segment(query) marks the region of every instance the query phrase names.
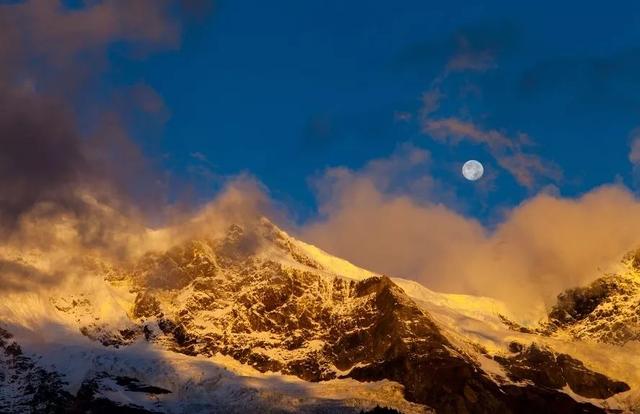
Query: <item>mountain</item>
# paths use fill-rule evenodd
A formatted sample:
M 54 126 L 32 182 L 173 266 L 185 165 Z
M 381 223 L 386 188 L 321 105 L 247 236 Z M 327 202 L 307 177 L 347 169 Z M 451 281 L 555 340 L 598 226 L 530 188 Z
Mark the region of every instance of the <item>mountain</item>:
M 547 320 L 536 326 L 522 327 L 500 302 L 487 298 L 436 293 L 414 282 L 369 272 L 290 236 L 264 218 L 255 223 L 232 224 L 219 236 L 180 241 L 167 250 L 152 250 L 133 261 L 123 262 L 88 256 L 77 259 L 83 277 L 69 279 L 41 291 L 12 291 L 4 294 L 0 306 L 0 412 L 181 412 L 356 413 L 364 412 L 441 413 L 576 413 L 629 412 L 640 409 L 636 327 L 638 319 L 632 315 L 638 304 L 635 260 L 625 259 L 625 275 L 609 276 L 591 286 L 562 293 Z M 14 251 L 0 260 L 0 272 L 44 272 L 46 258 Z
M 559 295 L 557 303 L 549 313 L 549 322 L 546 327 L 550 334 L 558 336 L 563 335 L 573 338 L 622 345 L 632 341 L 640 341 L 640 251 L 635 251 L 625 256 L 618 272 L 609 274 L 594 281 L 588 286 L 568 290 Z

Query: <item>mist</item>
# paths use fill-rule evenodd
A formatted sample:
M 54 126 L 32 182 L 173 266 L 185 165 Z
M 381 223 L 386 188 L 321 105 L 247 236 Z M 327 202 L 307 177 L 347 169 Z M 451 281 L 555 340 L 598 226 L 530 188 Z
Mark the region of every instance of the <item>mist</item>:
M 608 270 L 615 269 L 622 255 L 640 244 L 640 202 L 630 190 L 619 184 L 604 185 L 575 198 L 566 198 L 546 192 L 539 192 L 507 211 L 495 227 L 489 228 L 473 218 L 464 215 L 438 199 L 440 185 L 432 179 L 431 191 L 396 191 L 398 187 L 388 187 L 389 177 L 394 177 L 394 169 L 379 169 L 380 161 L 375 161 L 357 171 L 345 169 L 329 169 L 317 183 L 319 188 L 321 216 L 303 225 L 298 231 L 301 238 L 362 267 L 392 276 L 416 280 L 436 291 L 488 296 L 502 300 L 517 311 L 540 305 L 550 307 L 561 290 L 587 284 Z M 388 167 L 397 158 L 397 154 L 385 161 Z M 413 179 L 423 183 L 426 178 L 418 175 Z M 409 165 L 409 161 L 402 163 L 396 160 L 395 165 Z M 418 167 L 426 169 L 426 159 Z
M 99 256 L 118 261 L 131 260 L 148 250 L 161 249 L 184 240 L 215 235 L 231 223 L 250 223 L 263 214 L 297 233 L 300 238 L 373 271 L 416 280 L 435 290 L 491 296 L 505 301 L 515 308 L 527 307 L 536 302 L 549 306 L 561 290 L 589 282 L 616 263 L 622 254 L 640 244 L 640 204 L 634 194 L 622 185 L 613 184 L 595 188 L 579 197 L 570 199 L 540 191 L 506 212 L 500 222 L 490 229 L 452 207 L 459 203 L 454 190 L 428 173 L 431 159 L 428 151 L 408 145 L 385 159 L 373 160 L 357 172 L 344 167 L 330 168 L 313 182 L 318 199 L 318 215 L 301 224 L 290 218 L 289 212 L 271 197 L 267 188 L 249 175 L 231 176 L 218 196 L 204 205 L 184 205 L 168 198 L 164 171 L 155 170 L 128 130 L 116 108 L 95 107 L 100 123 L 89 135 L 79 125 L 81 102 L 92 102 L 88 93 L 101 85 L 108 68 L 107 47 L 122 42 L 142 54 L 179 47 L 182 27 L 190 23 L 186 14 L 200 11 L 193 8 L 194 2 L 140 1 L 132 9 L 117 1 L 88 2 L 69 12 L 58 2 L 29 1 L 0 4 L 0 107 L 7 108 L 0 113 L 0 257 L 5 289 L 22 289 L 45 286 L 76 272 L 72 257 Z M 143 84 L 132 87 L 132 102 L 140 102 L 143 111 L 166 117 L 168 111 L 159 95 Z M 36 271 L 16 261 L 17 257 L 33 251 L 48 255 L 47 264 Z M 470 130 L 483 142 L 497 137 Z M 520 179 L 533 188 L 533 176 Z M 498 135 L 500 148 L 507 138 Z M 30 271 L 33 277 L 21 284 Z M 72 34 L 65 28 L 76 27 Z

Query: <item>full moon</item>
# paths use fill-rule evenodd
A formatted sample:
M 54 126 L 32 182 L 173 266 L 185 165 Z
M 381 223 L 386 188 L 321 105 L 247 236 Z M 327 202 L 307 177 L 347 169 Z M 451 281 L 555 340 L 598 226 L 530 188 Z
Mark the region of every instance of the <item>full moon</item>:
M 465 162 L 462 168 L 462 174 L 466 179 L 471 181 L 475 181 L 481 178 L 483 174 L 484 170 L 483 165 L 478 161 L 474 160 L 470 160 Z

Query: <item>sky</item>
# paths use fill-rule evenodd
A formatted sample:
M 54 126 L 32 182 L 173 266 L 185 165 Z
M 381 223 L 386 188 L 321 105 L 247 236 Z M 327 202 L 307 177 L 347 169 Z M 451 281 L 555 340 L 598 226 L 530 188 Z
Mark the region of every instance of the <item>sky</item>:
M 0 0 L 0 259 L 4 248 L 108 254 L 123 260 L 153 246 L 143 244 L 147 228 L 183 228 L 182 240 L 205 222 L 226 222 L 266 214 L 293 235 L 376 272 L 415 279 L 436 290 L 494 296 L 516 305 L 537 296 L 547 307 L 561 290 L 588 283 L 640 243 L 640 94 L 640 6 L 627 0 L 606 8 L 600 2 L 410 1 L 393 2 L 197 0 L 58 0 Z M 474 182 L 463 179 L 460 169 L 467 159 L 477 159 L 486 167 L 483 178 Z M 62 265 L 52 273 L 54 279 L 70 269 Z
M 633 169 L 629 160 L 630 142 L 638 121 L 640 73 L 639 7 L 632 2 L 620 2 L 614 7 L 603 7 L 597 2 L 511 2 L 489 1 L 441 2 L 304 2 L 284 1 L 273 3 L 239 0 L 218 2 L 212 14 L 185 32 L 180 48 L 139 60 L 114 58 L 113 82 L 122 86 L 142 81 L 162 97 L 170 113 L 161 131 L 141 131 L 140 138 L 157 157 L 168 153 L 164 166 L 172 173 L 198 183 L 197 196 L 205 199 L 218 190 L 215 178 L 245 171 L 259 178 L 276 198 L 288 204 L 298 220 L 305 220 L 317 213 L 317 201 L 309 180 L 331 167 L 342 166 L 359 169 L 370 160 L 387 156 L 408 142 L 431 153 L 431 173 L 457 196 L 455 208 L 489 223 L 497 219 L 502 208 L 512 206 L 547 186 L 571 197 L 604 183 L 619 181 L 634 186 Z M 520 167 L 533 175 L 530 183 L 519 182 L 496 158 L 496 151 L 485 143 L 463 137 L 435 138 L 436 130 L 425 130 L 423 95 L 436 91 L 440 94 L 439 105 L 432 118 L 459 120 L 481 131 L 495 131 L 512 141 L 525 134 L 532 143 L 521 151 L 547 167 Z M 458 168 L 469 158 L 479 159 L 489 171 L 484 183 L 472 184 L 461 179 Z

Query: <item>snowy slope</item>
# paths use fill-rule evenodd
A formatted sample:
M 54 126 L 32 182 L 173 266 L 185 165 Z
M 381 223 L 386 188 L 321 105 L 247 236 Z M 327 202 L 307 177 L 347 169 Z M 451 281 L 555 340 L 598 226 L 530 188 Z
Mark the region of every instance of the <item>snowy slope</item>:
M 140 410 L 167 412 L 358 412 L 381 404 L 408 413 L 430 412 L 434 406 L 445 412 L 458 406 L 475 407 L 476 412 L 525 412 L 539 408 L 540 401 L 574 412 L 599 412 L 600 407 L 637 408 L 639 380 L 633 346 L 626 347 L 607 364 L 605 359 L 593 357 L 610 345 L 577 343 L 572 335 L 545 336 L 536 331 L 517 331 L 503 319 L 517 320 L 501 302 L 489 298 L 436 293 L 413 281 L 382 277 L 289 236 L 264 218 L 252 230 L 235 225 L 218 237 L 181 242 L 167 250 L 151 250 L 132 263 L 113 263 L 102 257 L 84 257 L 73 270 L 82 277 L 70 277 L 41 290 L 4 292 L 0 306 L 0 326 L 13 334 L 11 340 L 19 344 L 30 368 L 18 373 L 9 354 L 3 366 L 4 378 L 18 377 L 29 383 L 30 372 L 40 368 L 43 379 L 52 374 L 61 405 L 117 404 Z M 25 252 L 3 252 L 5 260 L 47 273 L 52 269 L 49 258 Z M 524 370 L 536 355 L 546 358 L 545 366 Z M 20 392 L 0 396 L 1 402 L 14 404 Z M 550 387 L 540 376 L 556 375 Z
M 568 290 L 560 294 L 557 303 L 549 314 L 549 322 L 545 327 L 553 336 L 579 339 L 587 341 L 602 342 L 623 345 L 630 341 L 640 341 L 640 279 L 639 262 L 632 256 L 627 256 L 620 264 L 616 272 L 605 275 L 586 286 Z

